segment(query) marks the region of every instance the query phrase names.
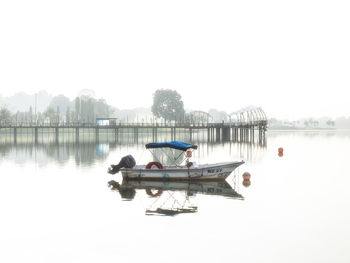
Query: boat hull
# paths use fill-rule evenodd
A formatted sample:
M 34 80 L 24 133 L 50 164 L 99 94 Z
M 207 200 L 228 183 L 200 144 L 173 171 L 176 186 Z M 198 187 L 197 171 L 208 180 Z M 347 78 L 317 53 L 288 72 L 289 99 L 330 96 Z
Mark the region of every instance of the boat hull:
M 162 169 L 146 169 L 145 166 L 137 166 L 131 169 L 124 168 L 120 170 L 124 179 L 130 180 L 135 179 L 140 180 L 183 180 L 187 181 L 192 180 L 211 180 L 215 181 L 224 180 L 239 166 L 245 162 L 242 161 L 240 162 L 235 162 L 219 163 L 215 164 L 194 166 L 189 168 L 185 166 L 173 167 L 169 166 Z

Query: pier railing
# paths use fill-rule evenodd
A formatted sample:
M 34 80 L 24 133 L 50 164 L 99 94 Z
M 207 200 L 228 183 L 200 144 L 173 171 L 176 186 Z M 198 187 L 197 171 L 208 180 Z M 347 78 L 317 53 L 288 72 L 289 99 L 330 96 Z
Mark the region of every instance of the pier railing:
M 263 126 L 267 126 L 267 120 L 260 120 L 258 121 L 241 121 L 237 122 L 201 123 L 165 123 L 161 122 L 157 123 L 141 123 L 121 122 L 114 124 L 107 125 L 103 125 L 92 123 L 76 123 L 72 122 L 68 123 L 64 122 L 38 123 L 23 123 L 25 122 L 17 123 L 0 123 L 0 129 L 5 128 L 68 128 L 132 128 L 136 127 L 143 128 L 197 128 L 201 129 L 210 128 L 233 127 L 254 126 L 254 127 Z
M 100 125 L 92 123 L 14 123 L 0 124 L 0 137 L 13 132 L 13 139 L 16 144 L 17 140 L 17 136 L 25 130 L 27 134 L 30 129 L 37 143 L 39 135 L 48 130 L 56 135 L 56 141 L 59 140 L 60 131 L 75 133 L 76 140 L 79 141 L 80 132 L 85 132 L 88 128 L 88 132 L 94 132 L 96 140 L 98 142 L 100 133 L 106 130 L 113 133 L 117 141 L 118 136 L 126 130 L 131 133 L 136 143 L 140 133 L 151 133 L 152 135 L 153 141 L 157 141 L 157 134 L 160 132 L 167 132 L 171 134 L 171 140 L 176 140 L 177 131 L 187 132 L 191 141 L 194 130 L 201 130 L 207 132 L 208 141 L 254 141 L 255 134 L 258 133 L 259 141 L 265 137 L 265 132 L 267 128 L 267 120 L 257 120 L 253 121 L 248 121 L 229 122 L 213 123 L 122 123 L 118 123 L 111 125 Z

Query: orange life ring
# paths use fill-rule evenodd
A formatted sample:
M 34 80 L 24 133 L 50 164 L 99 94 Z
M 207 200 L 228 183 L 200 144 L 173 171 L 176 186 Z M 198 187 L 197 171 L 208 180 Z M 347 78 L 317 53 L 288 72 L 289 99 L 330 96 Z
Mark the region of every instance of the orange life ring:
M 146 169 L 152 169 L 150 168 L 154 165 L 158 167 L 158 169 L 163 169 L 163 167 L 161 163 L 157 162 L 150 162 L 146 165 Z
M 151 189 L 146 189 L 146 193 L 151 197 L 156 197 L 160 196 L 163 192 L 162 190 L 159 190 L 155 193 L 153 193 Z

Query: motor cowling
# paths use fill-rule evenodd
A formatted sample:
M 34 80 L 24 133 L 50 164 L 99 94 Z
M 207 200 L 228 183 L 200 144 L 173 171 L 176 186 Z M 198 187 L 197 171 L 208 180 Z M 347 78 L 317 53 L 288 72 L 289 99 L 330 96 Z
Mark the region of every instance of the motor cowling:
M 133 168 L 136 164 L 134 157 L 132 155 L 128 155 L 124 157 L 123 157 L 120 162 L 119 164 L 122 165 L 121 168 Z
M 119 164 L 115 165 L 112 164 L 110 168 L 108 170 L 109 173 L 113 174 L 118 173 L 121 168 L 133 168 L 136 164 L 134 157 L 131 155 L 126 155 L 128 156 L 124 156 L 120 161 Z

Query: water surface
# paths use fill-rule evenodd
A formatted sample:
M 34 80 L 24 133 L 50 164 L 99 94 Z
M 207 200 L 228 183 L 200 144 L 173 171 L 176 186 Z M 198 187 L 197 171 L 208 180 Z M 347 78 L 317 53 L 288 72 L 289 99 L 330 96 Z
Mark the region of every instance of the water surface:
M 123 155 L 132 154 L 138 163 L 148 162 L 152 156 L 142 147 L 150 138 L 145 138 L 136 143 L 126 138 L 116 142 L 113 138 L 102 138 L 98 143 L 88 138 L 78 143 L 68 138 L 58 143 L 49 138 L 35 144 L 30 136 L 18 138 L 16 144 L 9 138 L 0 138 L 0 211 L 0 262 L 149 262 L 162 259 L 167 262 L 192 261 L 212 262 L 223 261 L 252 262 L 350 262 L 349 242 L 350 232 L 350 218 L 349 167 L 350 131 L 312 132 L 268 132 L 265 144 L 233 143 L 208 143 L 199 136 L 194 138 L 200 149 L 194 153 L 193 162 L 206 163 L 244 159 L 246 163 L 238 169 L 223 183 L 202 184 L 198 183 L 186 184 L 167 183 L 131 185 L 121 181 L 120 175 L 111 175 L 105 172 L 109 164 L 118 162 Z M 251 174 L 250 187 L 244 187 L 242 175 L 245 171 Z M 278 157 L 278 147 L 284 147 L 284 157 Z

